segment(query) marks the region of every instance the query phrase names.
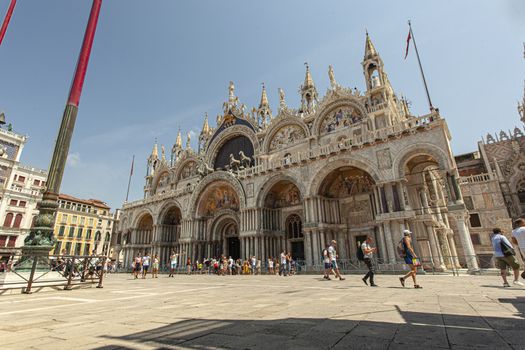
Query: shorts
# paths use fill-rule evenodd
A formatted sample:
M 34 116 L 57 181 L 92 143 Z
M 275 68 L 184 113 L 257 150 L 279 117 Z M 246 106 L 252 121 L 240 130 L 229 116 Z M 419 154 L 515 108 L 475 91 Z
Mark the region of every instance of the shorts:
M 144 272 L 147 272 L 149 268 L 149 265 L 143 265 L 143 268 Z
M 501 257 L 497 257 L 496 260 L 496 266 L 502 270 L 508 269 L 506 268 L 509 267 L 513 269 L 519 269 L 520 265 L 514 255 L 510 255 L 512 256 Z
M 326 263 L 325 261 L 324 266 L 325 269 L 330 269 L 332 268 L 332 264 L 330 263 Z
M 177 263 L 171 263 L 171 269 L 176 269 L 177 267 Z
M 338 266 L 336 260 L 332 260 L 331 265 L 333 269 L 338 269 Z
M 413 257 L 411 255 L 407 254 L 404 258 L 404 260 L 405 264 L 409 265 L 413 265 Z

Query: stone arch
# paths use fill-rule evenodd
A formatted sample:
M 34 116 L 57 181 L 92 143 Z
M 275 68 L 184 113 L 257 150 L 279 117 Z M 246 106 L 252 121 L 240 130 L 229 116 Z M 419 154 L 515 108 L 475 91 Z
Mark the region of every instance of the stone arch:
M 181 204 L 177 199 L 173 198 L 171 198 L 162 205 L 159 210 L 158 213 L 156 221 L 158 223 L 162 223 L 164 217 L 168 211 L 174 207 L 176 207 L 180 210 L 181 214 L 181 220 L 182 218 L 182 210 L 183 206 Z
M 380 177 L 378 176 L 378 172 L 377 168 L 368 161 L 364 159 L 357 159 L 355 155 L 350 156 L 352 157 L 345 157 L 332 162 L 326 166 L 316 173 L 310 185 L 310 190 L 309 192 L 311 196 L 315 196 L 319 193 L 321 186 L 325 178 L 336 169 L 344 167 L 352 167 L 357 168 L 369 174 L 375 182 L 380 182 Z
M 181 162 L 177 164 L 176 168 L 174 170 L 174 181 L 179 182 L 177 181 L 182 180 L 181 177 L 183 170 L 193 162 L 194 164 L 195 162 L 195 172 L 198 167 L 199 163 L 199 159 L 196 157 L 190 157 L 186 159 L 185 159 Z
M 216 237 L 216 236 L 220 229 L 222 224 L 228 223 L 226 222 L 233 221 L 237 225 L 238 230 L 240 226 L 239 217 L 235 212 L 231 210 L 223 210 L 218 212 L 212 223 L 209 227 L 207 234 L 207 240 L 211 241 L 220 239 L 222 237 Z
M 168 167 L 164 165 L 162 165 L 156 172 L 152 181 L 151 193 L 156 194 L 158 188 L 161 181 L 165 181 L 166 182 L 161 184 L 166 187 L 166 189 L 169 189 L 169 185 L 171 181 L 170 176 L 170 171 Z
M 393 175 L 399 178 L 404 178 L 406 174 L 404 168 L 408 161 L 417 156 L 424 155 L 429 156 L 434 159 L 442 170 L 450 169 L 454 167 L 451 160 L 447 155 L 447 153 L 437 146 L 429 143 L 417 143 L 407 147 L 401 152 L 397 154 L 393 161 Z
M 247 126 L 243 125 L 235 125 L 226 129 L 219 134 L 213 140 L 208 147 L 206 152 L 205 161 L 210 167 L 214 166 L 215 159 L 223 145 L 228 141 L 238 136 L 244 136 L 248 138 L 251 142 L 253 146 L 255 155 L 259 152 L 260 148 L 259 142 L 255 133 L 252 129 Z
M 326 106 L 323 106 L 315 120 L 312 129 L 312 134 L 318 137 L 323 134 L 321 128 L 323 121 L 338 109 L 345 107 L 351 107 L 357 110 L 360 114 L 361 120 L 366 120 L 367 116 L 366 108 L 359 101 L 352 97 L 347 97 L 338 99 L 333 102 L 326 104 Z
M 198 207 L 201 197 L 204 193 L 209 185 L 211 185 L 216 182 L 224 182 L 229 184 L 233 189 L 238 197 L 239 201 L 239 209 L 243 209 L 246 205 L 246 195 L 243 187 L 239 180 L 234 177 L 230 173 L 223 171 L 215 171 L 202 179 L 198 184 L 194 190 L 190 199 L 188 207 L 186 208 L 188 217 L 197 216 L 197 211 Z
M 286 127 L 291 126 L 297 126 L 303 131 L 304 135 L 304 139 L 306 139 L 310 136 L 310 132 L 306 124 L 301 120 L 297 118 L 293 117 L 284 118 L 271 126 L 267 132 L 263 142 L 262 148 L 263 152 L 270 152 L 270 146 L 273 139 L 280 130 Z
M 299 190 L 302 200 L 307 193 L 306 187 L 303 183 L 298 181 L 294 178 L 288 175 L 277 174 L 272 177 L 264 183 L 259 192 L 256 202 L 258 207 L 265 207 L 265 201 L 267 196 L 274 186 L 280 182 L 285 181 L 293 183 Z
M 144 208 L 137 214 L 132 222 L 133 223 L 132 227 L 135 228 L 137 228 L 140 222 L 143 218 L 146 215 L 150 215 L 153 220 L 153 225 L 157 224 L 156 223 L 154 219 L 156 217 L 153 213 L 149 208 Z

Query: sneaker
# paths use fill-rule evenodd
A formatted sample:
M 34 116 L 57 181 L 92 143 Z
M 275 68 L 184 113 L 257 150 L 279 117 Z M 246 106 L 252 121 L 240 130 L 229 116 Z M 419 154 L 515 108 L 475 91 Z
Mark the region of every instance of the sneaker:
M 378 287 L 378 285 L 376 284 L 372 284 L 369 286 L 374 287 Z
M 346 279 L 342 277 L 338 278 L 342 281 L 344 281 Z
M 510 287 L 509 283 L 503 283 L 503 287 Z
M 399 279 L 402 286 L 403 287 L 405 287 L 405 282 L 403 277 L 400 277 Z
M 524 286 L 525 285 L 521 282 L 517 280 L 516 280 L 512 282 L 514 283 L 512 284 L 520 286 Z
M 368 286 L 368 283 L 366 279 L 364 278 L 362 278 L 362 280 L 365 284 L 366 285 Z

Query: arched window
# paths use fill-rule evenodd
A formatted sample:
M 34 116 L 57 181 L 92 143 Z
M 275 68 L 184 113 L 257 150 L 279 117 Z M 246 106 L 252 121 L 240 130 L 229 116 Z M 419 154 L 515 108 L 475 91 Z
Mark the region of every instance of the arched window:
M 517 186 L 517 192 L 520 203 L 523 204 L 525 203 L 525 179 L 521 179 Z
M 110 233 L 108 232 L 106 232 L 105 238 L 105 242 L 109 242 L 110 238 Z
M 21 223 L 22 219 L 22 214 L 17 214 L 14 221 L 13 228 L 20 228 Z
M 97 242 L 101 240 L 101 232 L 99 231 L 97 231 L 95 235 L 95 241 L 97 241 Z
M 3 226 L 6 227 L 11 227 L 11 224 L 13 220 L 13 215 L 14 217 L 13 213 L 8 213 L 5 218 Z
M 302 226 L 302 222 L 301 219 L 298 215 L 294 214 L 287 218 L 287 233 L 288 239 L 299 239 L 303 238 Z
M 116 243 L 120 245 L 122 242 L 122 233 L 119 232 L 117 235 L 117 241 Z

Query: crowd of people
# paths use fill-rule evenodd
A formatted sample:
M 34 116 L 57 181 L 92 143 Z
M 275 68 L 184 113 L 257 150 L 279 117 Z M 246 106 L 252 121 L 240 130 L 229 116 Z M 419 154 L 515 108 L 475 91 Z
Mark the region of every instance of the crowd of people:
M 224 256 L 193 261 L 189 258 L 181 265 L 179 254 L 172 252 L 168 261 L 169 273 L 168 277 L 172 277 L 181 270 L 186 274 L 213 274 L 221 276 L 230 275 L 259 275 L 264 274 L 284 276 L 291 276 L 296 274 L 298 267 L 290 252 L 283 250 L 278 257 L 268 257 L 264 263 L 255 256 L 244 259 L 234 259 L 230 256 Z M 513 269 L 513 284 L 517 286 L 524 286 L 519 280 L 520 265 L 516 256 L 514 245 L 525 262 L 525 219 L 518 219 L 516 223 L 516 228 L 512 233 L 511 242 L 504 236 L 502 230 L 497 228 L 493 229 L 492 241 L 496 266 L 500 269 L 504 287 L 510 287 L 507 277 L 508 269 Z M 399 281 L 402 287 L 406 286 L 407 281 L 411 280 L 415 289 L 422 289 L 421 285 L 417 283 L 417 273 L 421 262 L 413 247 L 412 240 L 412 232 L 404 229 L 403 236 L 397 246 L 397 254 L 409 270 L 404 276 L 399 277 Z M 377 287 L 375 279 L 375 262 L 374 255 L 377 251 L 377 247 L 373 247 L 373 239 L 370 235 L 365 240 L 358 243 L 358 258 L 364 262 L 368 271 L 361 279 L 364 284 L 371 287 Z M 132 273 L 135 279 L 144 278 L 151 272 L 151 278 L 158 278 L 160 261 L 157 254 L 152 257 L 146 252 L 143 256 L 140 252 L 134 259 L 132 265 Z M 323 278 L 330 281 L 332 275 L 341 281 L 345 280 L 341 273 L 338 263 L 337 242 L 333 239 L 321 252 L 324 270 Z M 525 271 L 520 276 L 525 279 Z

